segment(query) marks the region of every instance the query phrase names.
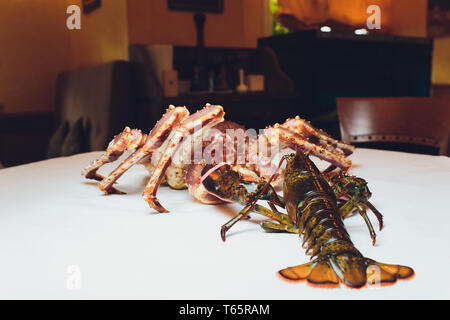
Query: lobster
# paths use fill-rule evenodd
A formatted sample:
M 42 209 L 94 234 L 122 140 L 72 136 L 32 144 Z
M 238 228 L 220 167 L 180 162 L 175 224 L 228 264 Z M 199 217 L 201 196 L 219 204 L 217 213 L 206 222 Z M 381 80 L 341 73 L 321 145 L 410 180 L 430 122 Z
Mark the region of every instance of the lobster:
M 295 154 L 286 155 L 281 160 L 287 162 L 285 171 L 283 187 L 283 202 L 293 226 L 284 224 L 279 220 L 279 226 L 271 222 L 266 223 L 265 228 L 274 229 L 297 228 L 299 236 L 303 238 L 303 245 L 313 260 L 305 264 L 286 268 L 279 271 L 279 275 L 284 279 L 290 281 L 305 281 L 312 286 L 331 287 L 339 287 L 341 283 L 351 288 L 360 288 L 368 284 L 375 284 L 384 285 L 393 284 L 399 279 L 410 279 L 414 274 L 414 270 L 406 266 L 381 263 L 363 256 L 352 242 L 343 222 L 343 216 L 339 211 L 337 199 L 330 185 L 308 156 L 297 150 Z M 257 202 L 270 188 L 270 180 L 252 203 L 246 207 L 243 216 L 253 209 Z

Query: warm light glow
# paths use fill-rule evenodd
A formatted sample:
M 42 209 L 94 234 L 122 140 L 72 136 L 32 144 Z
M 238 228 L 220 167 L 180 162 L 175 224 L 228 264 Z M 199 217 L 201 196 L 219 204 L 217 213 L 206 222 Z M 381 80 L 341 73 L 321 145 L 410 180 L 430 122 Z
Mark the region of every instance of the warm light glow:
M 363 28 L 359 29 L 357 29 L 354 31 L 355 35 L 368 35 L 368 33 L 369 33 L 367 29 Z
M 367 21 L 371 14 L 366 11 L 372 5 L 376 5 L 380 7 L 382 13 L 381 26 L 381 30 L 376 32 L 388 33 L 392 26 L 393 6 L 394 0 L 297 0 L 278 0 L 278 9 L 275 18 L 287 27 L 292 31 L 303 30 L 318 29 L 322 26 L 326 25 L 331 27 L 333 32 L 343 27 L 353 27 L 352 30 L 367 27 Z M 409 16 L 406 12 L 403 16 Z M 421 3 L 427 1 L 421 0 Z
M 321 32 L 330 32 L 333 30 L 328 26 L 322 26 L 320 29 Z

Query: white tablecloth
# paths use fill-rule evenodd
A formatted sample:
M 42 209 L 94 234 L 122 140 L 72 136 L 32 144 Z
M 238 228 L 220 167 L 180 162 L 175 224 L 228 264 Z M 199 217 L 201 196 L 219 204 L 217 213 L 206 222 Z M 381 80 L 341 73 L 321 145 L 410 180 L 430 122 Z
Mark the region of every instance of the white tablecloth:
M 100 153 L 97 152 L 39 162 L 0 170 L 0 298 L 129 298 L 176 299 L 366 299 L 450 298 L 450 278 L 447 271 L 450 265 L 450 158 L 361 149 L 357 149 L 351 157 L 355 165 L 351 172 L 366 179 L 373 194 L 372 203 L 384 214 L 385 228 L 378 233 L 377 244 L 373 247 L 365 224 L 358 215 L 346 220 L 346 225 L 354 243 L 364 255 L 382 262 L 403 264 L 415 268 L 416 276 L 411 280 L 398 282 L 393 286 L 378 288 L 348 289 L 343 286 L 339 289 L 322 289 L 309 287 L 304 283 L 289 283 L 280 279 L 276 272 L 282 268 L 303 263 L 309 260 L 300 245 L 297 234 L 266 234 L 259 226 L 260 217 L 252 213 L 253 220 L 239 223 L 229 233 L 226 243 L 222 242 L 219 234 L 220 226 L 241 208 L 237 205 L 208 206 L 194 201 L 186 190 L 180 191 L 161 186 L 158 196 L 170 213 L 154 214 L 140 195 L 149 175 L 142 166 L 135 166 L 121 178 L 117 186 L 128 194 L 104 196 L 93 182 L 85 181 L 80 174 L 81 169 Z M 113 165 L 102 167 L 101 174 L 109 173 Z M 372 215 L 371 219 L 377 229 L 376 218 Z

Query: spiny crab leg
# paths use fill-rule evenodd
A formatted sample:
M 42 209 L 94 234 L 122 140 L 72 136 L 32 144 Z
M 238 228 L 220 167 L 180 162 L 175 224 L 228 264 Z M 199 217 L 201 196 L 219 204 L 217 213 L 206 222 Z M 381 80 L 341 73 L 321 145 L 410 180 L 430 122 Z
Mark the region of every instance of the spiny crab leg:
M 198 111 L 183 121 L 181 125 L 177 128 L 165 150 L 162 154 L 156 167 L 153 172 L 147 185 L 143 193 L 143 197 L 149 204 L 154 209 L 159 212 L 168 212 L 160 203 L 156 196 L 157 190 L 165 171 L 170 164 L 172 156 L 174 155 L 180 145 L 180 143 L 183 138 L 193 134 L 201 128 L 210 127 L 215 125 L 223 121 L 224 113 L 222 106 L 211 105 L 207 104 L 203 109 Z
M 160 147 L 162 143 L 166 140 L 173 128 L 177 126 L 189 116 L 189 111 L 184 107 L 175 107 L 171 105 L 161 119 L 160 119 L 155 126 L 150 132 L 144 144 L 132 154 L 104 179 L 98 184 L 100 190 L 107 194 L 114 192 L 113 184 L 120 178 L 120 176 L 139 161 L 151 154 L 151 152 Z
M 110 142 L 104 154 L 103 154 L 97 159 L 91 162 L 89 166 L 82 170 L 82 174 L 85 178 L 100 181 L 104 179 L 104 177 L 96 172 L 98 169 L 105 164 L 115 161 L 122 155 L 124 151 L 136 149 L 142 146 L 146 139 L 148 135 L 142 133 L 141 130 L 135 129 L 130 129 L 129 127 L 125 127 L 125 129 Z
M 347 159 L 344 154 L 333 153 L 319 145 L 310 142 L 300 135 L 295 132 L 277 124 L 272 127 L 269 127 L 264 130 L 264 134 L 268 139 L 270 143 L 279 143 L 279 140 L 283 141 L 286 144 L 293 149 L 300 148 L 304 153 L 311 154 L 321 159 L 329 162 L 345 171 L 347 171 L 351 168 L 352 164 L 351 160 Z
M 355 148 L 354 146 L 345 143 L 341 141 L 338 141 L 332 138 L 322 130 L 315 128 L 307 121 L 297 116 L 292 119 L 287 119 L 281 126 L 294 132 L 302 136 L 307 139 L 311 140 L 311 142 L 319 144 L 322 147 L 333 153 L 343 153 L 347 156 L 353 153 Z

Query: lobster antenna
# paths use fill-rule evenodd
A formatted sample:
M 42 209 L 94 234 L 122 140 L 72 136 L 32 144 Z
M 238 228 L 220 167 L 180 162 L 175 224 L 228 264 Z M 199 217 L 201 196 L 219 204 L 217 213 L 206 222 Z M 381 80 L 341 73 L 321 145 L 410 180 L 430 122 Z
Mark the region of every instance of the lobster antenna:
M 275 172 L 268 181 L 262 190 L 256 198 L 244 213 L 242 218 L 246 216 L 255 205 L 262 195 L 266 192 L 277 173 L 285 159 L 285 156 L 283 156 L 282 159 L 281 159 L 276 171 Z
M 222 226 L 221 233 L 221 237 L 224 242 L 226 238 L 226 232 L 235 224 L 239 221 L 246 217 L 253 208 L 262 195 L 266 192 L 270 185 L 270 184 L 276 175 L 284 160 L 285 160 L 286 156 L 283 156 L 283 157 L 280 162 L 276 171 L 275 172 L 268 181 L 264 187 L 252 203 L 245 208 L 245 210 L 241 211 L 239 219 L 233 221 L 230 225 L 226 226 Z

